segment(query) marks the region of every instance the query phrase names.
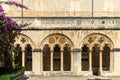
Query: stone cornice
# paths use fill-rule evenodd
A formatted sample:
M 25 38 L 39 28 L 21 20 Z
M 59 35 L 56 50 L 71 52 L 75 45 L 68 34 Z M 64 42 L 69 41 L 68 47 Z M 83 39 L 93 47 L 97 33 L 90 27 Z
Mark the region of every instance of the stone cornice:
M 79 30 L 79 29 L 88 30 L 92 30 L 90 29 L 97 30 L 101 30 L 114 29 L 112 30 L 116 29 L 120 29 L 119 24 L 120 26 L 120 18 L 116 17 L 107 17 L 109 18 L 105 17 L 86 17 L 82 18 L 78 17 L 22 17 L 24 18 L 20 17 L 13 17 L 13 19 L 15 19 L 18 23 L 19 24 L 27 23 L 31 23 L 30 25 L 22 29 L 42 29 L 40 30 L 48 29 L 52 30 L 53 29 L 59 29 L 57 30 L 62 29 L 60 30 L 64 29 L 62 30 L 66 29 L 65 30 L 69 29 L 67 30 L 71 29 L 70 30 L 74 29 Z

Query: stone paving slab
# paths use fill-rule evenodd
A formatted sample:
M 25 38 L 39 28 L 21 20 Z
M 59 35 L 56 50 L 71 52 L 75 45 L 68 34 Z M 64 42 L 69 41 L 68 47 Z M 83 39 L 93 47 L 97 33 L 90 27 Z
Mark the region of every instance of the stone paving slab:
M 75 77 L 65 77 L 67 76 L 63 77 L 64 76 L 60 77 L 45 77 L 41 76 L 43 77 L 39 76 L 32 76 L 27 79 L 28 80 L 120 80 L 120 77 L 105 77 L 91 76 L 80 76 L 78 77 L 79 76 Z

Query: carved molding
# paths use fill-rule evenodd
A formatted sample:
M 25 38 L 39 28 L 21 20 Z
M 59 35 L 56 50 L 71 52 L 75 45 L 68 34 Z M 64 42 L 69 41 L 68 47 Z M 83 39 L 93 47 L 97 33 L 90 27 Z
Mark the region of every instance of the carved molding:
M 80 29 L 78 28 L 83 29 L 114 29 L 119 28 L 120 22 L 119 24 L 120 20 L 120 19 L 108 18 L 103 18 L 105 19 L 101 18 L 92 18 L 94 19 L 88 18 L 56 18 L 52 17 L 48 18 L 38 18 L 40 17 L 32 18 L 28 17 L 22 18 L 18 17 L 20 18 L 14 18 L 17 22 L 21 24 L 22 23 L 32 23 L 26 27 L 22 28 L 25 29 Z
M 70 47 L 73 47 L 73 45 L 71 41 L 72 40 L 69 40 L 66 36 L 59 34 L 53 34 L 51 35 L 47 36 L 49 37 L 44 38 L 40 45 L 42 49 L 42 47 L 46 44 L 48 44 L 52 47 L 50 48 L 54 47 L 54 45 L 58 44 L 61 48 L 62 46 L 62 50 L 63 48 L 66 44 L 69 44 Z

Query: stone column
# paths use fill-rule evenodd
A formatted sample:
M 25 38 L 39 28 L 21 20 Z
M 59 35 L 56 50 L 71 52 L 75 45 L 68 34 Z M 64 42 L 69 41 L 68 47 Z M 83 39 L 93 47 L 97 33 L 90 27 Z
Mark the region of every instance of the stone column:
M 71 72 L 73 72 L 73 51 L 71 51 Z
M 34 74 L 38 74 L 41 75 L 43 70 L 42 58 L 40 57 L 42 57 L 41 50 L 42 49 L 36 48 L 34 50 L 33 48 L 32 57 L 32 70 Z
M 53 50 L 51 48 L 50 52 L 51 50 L 51 71 L 53 71 Z
M 100 60 L 99 58 L 100 62 L 99 60 L 100 63 L 99 66 L 100 64 L 99 68 L 100 66 L 99 70 L 101 75 L 102 71 L 102 51 L 104 50 L 100 50 L 99 56 Z
M 110 71 L 113 71 L 113 50 L 111 50 L 110 53 Z
M 40 71 L 43 72 L 43 50 L 41 50 L 40 53 Z
M 92 48 L 89 53 L 89 71 L 92 72 Z
M 12 50 L 12 57 L 13 55 L 12 60 L 12 66 L 16 65 L 15 64 L 15 60 L 14 56 L 15 56 L 14 52 Z
M 25 66 L 25 51 L 26 50 L 22 49 L 22 66 Z
M 80 49 L 78 48 L 74 48 L 73 51 L 74 52 L 73 57 L 74 58 L 73 62 L 74 68 L 73 66 L 73 71 L 74 75 L 79 75 L 80 73 L 81 64 L 80 63 L 81 59 L 80 58 Z
M 61 50 L 61 71 L 63 71 L 63 65 L 64 67 L 63 60 L 63 50 Z

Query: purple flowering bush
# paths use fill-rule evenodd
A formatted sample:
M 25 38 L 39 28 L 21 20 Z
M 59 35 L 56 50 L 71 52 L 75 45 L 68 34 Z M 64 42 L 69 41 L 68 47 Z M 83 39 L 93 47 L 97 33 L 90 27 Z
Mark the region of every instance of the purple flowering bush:
M 29 8 L 24 5 L 20 3 L 10 0 L 7 1 L 0 1 L 1 5 L 3 2 L 3 4 L 14 5 L 18 7 L 27 9 Z
M 19 3 L 11 0 L 7 0 L 9 1 L 0 1 L 0 62 L 3 61 L 4 62 L 4 66 L 12 66 L 12 53 L 14 48 L 13 43 L 14 45 L 15 40 L 14 40 L 18 33 L 21 31 L 21 27 L 23 27 L 23 25 L 18 25 L 12 18 L 8 17 L 4 14 L 4 10 L 2 6 L 2 4 L 6 4 L 16 6 L 22 8 L 29 9 L 27 7 L 22 4 Z M 1 68 L 1 64 L 0 66 Z

